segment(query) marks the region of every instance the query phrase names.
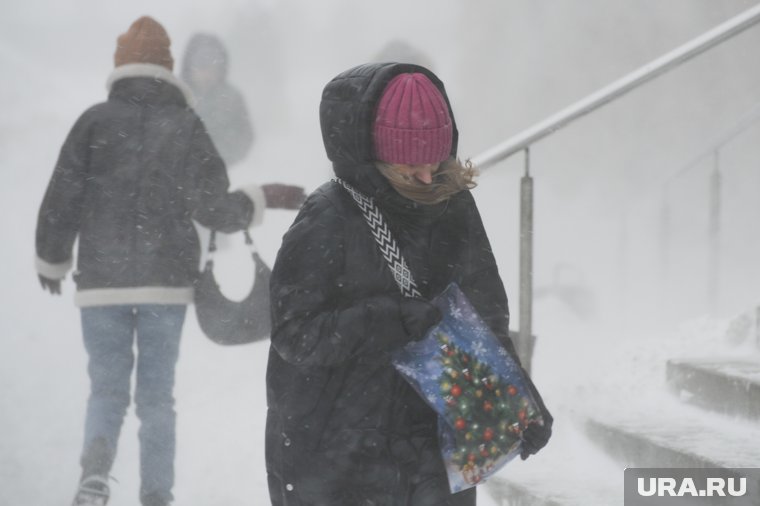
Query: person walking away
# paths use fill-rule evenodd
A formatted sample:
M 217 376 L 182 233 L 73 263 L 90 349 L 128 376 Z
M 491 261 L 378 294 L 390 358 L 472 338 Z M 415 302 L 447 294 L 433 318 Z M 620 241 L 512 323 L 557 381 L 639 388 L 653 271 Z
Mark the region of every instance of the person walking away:
M 198 115 L 189 106 L 191 93 L 172 73 L 173 65 L 169 36 L 161 24 L 149 17 L 140 17 L 118 38 L 114 58 L 115 68 L 108 78 L 108 100 L 86 110 L 77 120 L 63 144 L 39 211 L 36 233 L 36 267 L 42 287 L 54 294 L 61 293 L 61 281 L 73 264 L 73 245 L 78 241 L 75 303 L 81 310 L 82 339 L 89 358 L 90 391 L 85 420 L 80 482 L 73 505 L 105 505 L 109 497 L 109 478 L 124 417 L 131 399 L 130 376 L 135 371 L 134 399 L 140 424 L 140 501 L 143 506 L 167 506 L 173 499 L 175 443 L 174 379 L 186 306 L 193 301 L 193 284 L 199 269 L 200 248 L 193 220 L 209 228 L 227 233 L 240 230 L 262 221 L 265 207 L 272 205 L 263 189 L 252 185 L 242 191 L 230 192 L 225 165 Z

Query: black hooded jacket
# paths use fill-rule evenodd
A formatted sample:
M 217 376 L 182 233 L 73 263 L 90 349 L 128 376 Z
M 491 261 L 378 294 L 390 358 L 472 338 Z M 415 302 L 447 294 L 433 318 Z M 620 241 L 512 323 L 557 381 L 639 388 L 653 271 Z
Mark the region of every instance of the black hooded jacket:
M 413 473 L 423 464 L 403 461 L 420 459 L 420 452 L 403 452 L 420 432 L 428 440 L 435 441 L 435 415 L 388 362 L 390 352 L 410 340 L 400 320 L 400 305 L 405 302 L 361 212 L 349 194 L 336 182 L 327 182 L 310 195 L 284 239 L 273 270 L 271 289 L 273 328 L 267 376 L 269 414 L 267 432 L 267 466 L 270 478 L 282 486 L 269 487 L 274 504 L 351 504 L 351 493 L 367 489 L 375 504 L 402 504 Z M 387 83 L 398 73 L 423 72 L 445 93 L 442 83 L 425 68 L 401 64 L 375 64 L 358 67 L 336 77 L 324 89 L 320 110 L 323 139 L 336 174 L 364 194 L 374 198 L 397 241 L 423 296 L 429 299 L 440 293 L 450 282 L 457 282 L 495 333 L 512 349 L 508 336 L 509 317 L 507 299 L 479 213 L 470 192 L 464 191 L 437 205 L 422 205 L 407 199 L 394 190 L 374 165 L 372 127 L 376 105 Z M 435 445 L 428 456 L 432 473 L 444 473 Z M 455 127 L 452 156 L 456 154 L 457 135 Z
M 200 252 L 198 239 L 192 219 L 212 229 L 235 232 L 249 224 L 253 213 L 253 201 L 241 192 L 230 193 L 226 169 L 200 119 L 189 106 L 181 84 L 167 69 L 149 63 L 119 66 L 111 76 L 109 99 L 86 110 L 75 124 L 64 143 L 40 209 L 36 235 L 38 273 L 51 278 L 62 278 L 71 263 L 74 242 L 78 239 L 77 303 L 82 306 L 121 303 L 187 303 L 192 301 L 192 285 L 198 272 Z

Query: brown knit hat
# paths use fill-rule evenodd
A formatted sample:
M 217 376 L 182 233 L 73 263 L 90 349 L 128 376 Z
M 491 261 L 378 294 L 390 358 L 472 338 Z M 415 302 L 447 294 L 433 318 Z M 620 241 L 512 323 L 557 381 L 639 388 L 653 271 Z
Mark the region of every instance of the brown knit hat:
M 130 27 L 127 32 L 118 37 L 116 50 L 114 56 L 115 67 L 132 63 L 146 63 L 160 65 L 173 71 L 173 60 L 170 50 L 170 40 L 166 31 L 163 26 L 152 18 L 147 16 L 143 16 L 136 20 Z

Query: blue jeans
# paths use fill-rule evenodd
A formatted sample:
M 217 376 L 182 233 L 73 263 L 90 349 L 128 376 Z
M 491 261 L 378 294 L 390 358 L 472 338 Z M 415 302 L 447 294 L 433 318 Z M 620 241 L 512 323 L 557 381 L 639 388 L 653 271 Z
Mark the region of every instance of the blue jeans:
M 85 460 L 95 447 L 106 446 L 108 457 L 100 461 L 103 468 L 100 472 L 108 474 L 115 455 L 120 431 L 130 400 L 130 378 L 135 361 L 134 345 L 136 341 L 137 358 L 135 392 L 136 413 L 140 421 L 139 437 L 140 453 L 141 499 L 146 502 L 146 497 L 168 503 L 173 499 L 171 492 L 174 480 L 175 434 L 176 418 L 173 393 L 176 363 L 178 358 L 180 338 L 186 311 L 186 305 L 120 305 L 82 308 L 81 315 L 84 344 L 89 356 L 88 371 L 91 384 L 85 423 L 85 436 L 82 464 L 86 474 Z

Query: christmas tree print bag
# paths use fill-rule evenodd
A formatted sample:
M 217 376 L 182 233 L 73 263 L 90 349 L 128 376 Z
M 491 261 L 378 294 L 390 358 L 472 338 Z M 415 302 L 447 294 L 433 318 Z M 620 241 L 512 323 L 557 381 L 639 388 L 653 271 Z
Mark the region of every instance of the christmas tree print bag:
M 392 362 L 397 370 L 439 415 L 439 442 L 452 493 L 473 487 L 487 479 L 520 453 L 522 432 L 531 423 L 543 424 L 539 409 L 528 388 L 524 372 L 477 313 L 457 284 L 451 283 L 444 292 L 432 301 L 442 311 L 443 319 L 428 332 L 424 339 L 410 343 L 393 354 Z

